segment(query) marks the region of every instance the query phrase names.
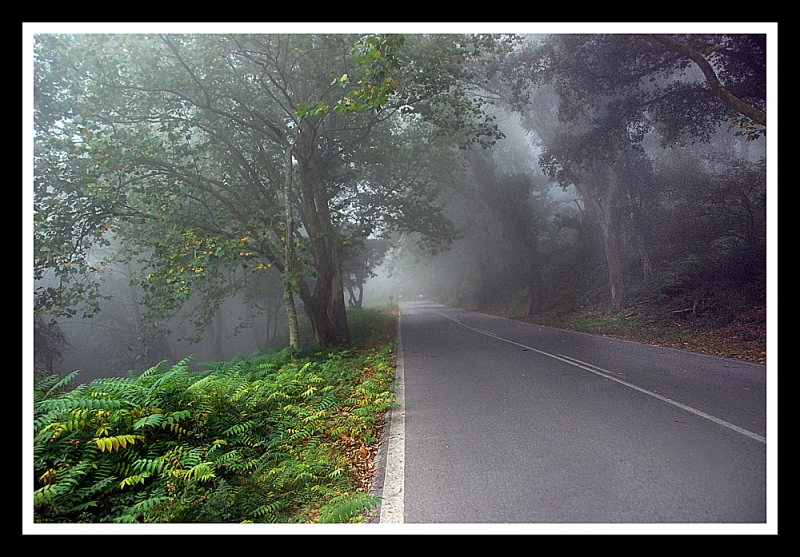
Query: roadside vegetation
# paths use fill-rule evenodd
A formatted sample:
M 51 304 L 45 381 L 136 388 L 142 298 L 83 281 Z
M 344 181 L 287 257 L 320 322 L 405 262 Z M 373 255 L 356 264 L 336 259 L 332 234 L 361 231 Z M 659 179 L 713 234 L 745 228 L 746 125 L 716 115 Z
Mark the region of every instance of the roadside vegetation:
M 37 33 L 32 37 L 33 207 L 33 325 L 35 521 L 56 523 L 229 522 L 358 522 L 379 502 L 369 491 L 371 461 L 391 394 L 394 310 L 360 309 L 367 281 L 386 271 L 388 304 L 419 297 L 524 321 L 766 363 L 767 219 L 767 33 L 667 35 L 625 34 L 506 35 L 502 34 L 181 34 Z
M 737 359 L 767 365 L 767 307 L 764 283 L 759 283 L 737 288 L 718 281 L 711 281 L 717 289 L 716 295 L 710 292 L 708 287 L 703 288 L 687 285 L 681 288 L 663 288 L 636 295 L 624 311 L 616 312 L 610 309 L 603 292 L 591 292 L 585 295 L 583 304 L 574 304 L 567 308 L 552 306 L 536 315 L 529 317 L 515 305 L 496 306 L 483 310 L 490 313 L 547 326 L 628 339 L 655 345 L 667 346 L 705 354 Z
M 36 380 L 34 412 L 34 516 L 36 523 L 213 523 L 359 522 L 380 500 L 369 492 L 371 471 L 385 412 L 392 404 L 394 316 L 373 309 L 350 310 L 354 341 L 348 349 L 285 350 L 263 355 L 205 364 L 202 371 L 190 372 L 187 358 L 171 366 L 162 364 L 124 378 L 99 379 L 87 384 L 75 384 L 78 372 L 62 378 L 52 376 Z

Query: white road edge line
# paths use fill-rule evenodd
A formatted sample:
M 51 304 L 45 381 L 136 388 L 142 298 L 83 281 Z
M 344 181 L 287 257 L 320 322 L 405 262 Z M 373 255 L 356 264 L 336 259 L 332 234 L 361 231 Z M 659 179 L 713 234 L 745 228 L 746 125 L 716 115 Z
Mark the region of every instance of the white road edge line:
M 729 429 L 766 444 L 766 438 L 716 417 L 678 402 L 615 377 L 612 372 L 585 362 L 559 354 L 553 354 L 501 337 L 497 335 L 468 326 L 460 321 L 441 312 L 436 312 L 466 328 L 487 336 L 527 349 L 585 370 L 602 377 L 616 382 L 677 407 L 718 424 Z
M 405 448 L 405 429 L 404 382 L 404 362 L 401 331 L 401 318 L 398 314 L 396 341 L 395 382 L 395 401 L 396 407 L 391 410 L 386 465 L 379 518 L 379 524 L 404 524 L 404 470 Z

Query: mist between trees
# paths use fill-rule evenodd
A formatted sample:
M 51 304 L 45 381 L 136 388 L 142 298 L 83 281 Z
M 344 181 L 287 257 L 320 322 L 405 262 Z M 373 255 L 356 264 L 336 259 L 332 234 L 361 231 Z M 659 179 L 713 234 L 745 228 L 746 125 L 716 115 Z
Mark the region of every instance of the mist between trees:
M 34 192 L 35 368 L 41 372 L 87 369 L 87 378 L 119 374 L 194 353 L 201 360 L 219 360 L 270 348 L 346 345 L 351 341 L 345 307 L 372 303 L 395 309 L 397 301 L 424 296 L 446 303 L 533 319 L 563 315 L 590 307 L 605 311 L 727 320 L 765 307 L 767 235 L 766 126 L 766 35 L 560 35 L 532 38 L 501 35 L 86 35 L 37 35 L 34 66 Z

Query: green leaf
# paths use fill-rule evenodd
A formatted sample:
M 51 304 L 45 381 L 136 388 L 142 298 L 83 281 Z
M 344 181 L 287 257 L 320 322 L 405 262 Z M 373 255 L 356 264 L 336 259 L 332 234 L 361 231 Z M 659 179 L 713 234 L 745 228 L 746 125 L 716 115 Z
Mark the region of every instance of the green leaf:
M 136 421 L 134 425 L 134 429 L 140 429 L 146 426 L 159 427 L 162 423 L 164 419 L 164 415 L 159 413 L 155 413 Z

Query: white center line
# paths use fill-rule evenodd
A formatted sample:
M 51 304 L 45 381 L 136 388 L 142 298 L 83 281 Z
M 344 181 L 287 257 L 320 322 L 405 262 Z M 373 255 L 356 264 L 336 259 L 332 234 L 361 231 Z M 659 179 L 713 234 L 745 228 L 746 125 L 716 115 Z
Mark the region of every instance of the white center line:
M 561 354 L 552 354 L 499 336 L 467 325 L 458 320 L 443 313 L 437 312 L 444 317 L 451 320 L 464 327 L 489 337 L 522 347 L 540 354 L 544 355 L 585 370 L 628 387 L 709 420 L 729 429 L 766 444 L 766 438 L 735 425 L 691 407 L 615 377 L 613 372 L 604 369 Z

